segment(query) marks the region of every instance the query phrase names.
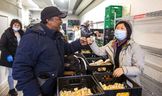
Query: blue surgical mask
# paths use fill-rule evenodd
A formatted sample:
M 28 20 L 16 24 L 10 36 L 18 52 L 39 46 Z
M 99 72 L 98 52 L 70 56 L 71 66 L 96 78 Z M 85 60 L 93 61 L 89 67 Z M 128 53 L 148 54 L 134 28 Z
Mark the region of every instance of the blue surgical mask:
M 21 29 L 19 28 L 13 27 L 12 30 L 13 28 L 14 32 L 17 32 Z
M 127 35 L 125 30 L 120 30 L 116 29 L 114 34 L 117 39 L 121 41 L 125 39 Z

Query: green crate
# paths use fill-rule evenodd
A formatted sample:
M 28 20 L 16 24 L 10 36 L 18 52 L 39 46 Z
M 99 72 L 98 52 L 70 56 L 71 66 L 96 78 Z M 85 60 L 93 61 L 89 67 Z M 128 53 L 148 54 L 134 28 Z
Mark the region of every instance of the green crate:
M 106 6 L 105 13 L 105 18 L 109 18 L 114 19 L 114 12 L 116 12 L 116 16 L 117 18 L 122 17 L 122 6 L 112 5 L 107 7 Z
M 105 18 L 104 22 L 105 20 L 104 27 L 105 28 L 114 28 L 114 18 L 115 20 L 114 15 L 115 15 L 114 12 L 116 12 L 116 18 L 118 18 L 122 17 L 122 6 L 112 5 L 107 7 L 106 6 L 105 13 Z
M 106 19 L 104 25 L 105 28 L 114 28 L 114 20 L 112 19 Z

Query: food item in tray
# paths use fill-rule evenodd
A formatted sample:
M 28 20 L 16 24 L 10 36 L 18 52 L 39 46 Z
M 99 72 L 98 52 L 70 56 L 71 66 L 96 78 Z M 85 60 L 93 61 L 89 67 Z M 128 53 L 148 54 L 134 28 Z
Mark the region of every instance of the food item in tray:
M 100 59 L 95 62 L 90 63 L 89 65 L 92 66 L 96 66 L 107 65 L 111 65 L 110 59 L 106 59 L 104 62 L 102 59 Z
M 64 76 L 72 76 L 76 74 L 76 72 L 72 71 L 64 71 Z
M 100 67 L 102 68 L 98 68 L 97 71 L 100 72 L 102 71 L 106 71 L 106 67 Z
M 123 92 L 121 93 L 117 93 L 116 96 L 130 96 L 129 92 Z
M 95 62 L 97 64 L 102 64 L 104 61 L 101 59 Z
M 111 75 L 106 75 L 102 78 L 107 81 L 108 81 L 112 79 L 110 76 Z
M 77 89 L 79 88 L 74 88 L 74 91 L 60 91 L 60 96 L 80 96 L 93 95 L 93 94 L 89 88 L 83 87 L 85 88 Z
M 84 54 L 90 54 L 91 53 L 90 50 L 81 50 L 81 53 Z
M 107 59 L 103 62 L 106 63 L 110 63 L 111 62 L 110 59 Z
M 103 89 L 106 90 L 111 90 L 120 89 L 124 89 L 124 84 L 118 83 L 111 84 L 109 85 L 103 84 L 100 82 L 99 82 Z

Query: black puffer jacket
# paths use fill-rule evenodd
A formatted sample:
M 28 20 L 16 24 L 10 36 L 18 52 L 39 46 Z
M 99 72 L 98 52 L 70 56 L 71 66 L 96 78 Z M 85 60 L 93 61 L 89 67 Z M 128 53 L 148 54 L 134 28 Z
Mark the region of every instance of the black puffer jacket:
M 9 27 L 6 31 L 5 29 L 5 31 L 2 35 L 0 41 L 0 49 L 1 53 L 0 58 L 0 65 L 8 67 L 12 67 L 12 63 L 14 62 L 9 63 L 8 61 L 7 63 L 7 57 L 8 55 L 12 55 L 14 58 L 16 51 L 18 43 L 17 45 L 17 39 L 12 28 Z M 19 33 L 21 37 L 23 36 L 24 32 L 21 30 L 19 30 Z

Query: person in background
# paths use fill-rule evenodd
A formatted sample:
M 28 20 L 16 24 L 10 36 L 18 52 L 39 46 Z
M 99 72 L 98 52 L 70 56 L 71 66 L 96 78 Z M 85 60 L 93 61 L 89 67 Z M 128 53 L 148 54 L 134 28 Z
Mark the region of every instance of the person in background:
M 0 46 L 1 54 L 0 65 L 2 65 L 8 67 L 8 78 L 9 90 L 10 88 L 9 92 L 10 96 L 16 96 L 18 95 L 14 87 L 14 82 L 12 74 L 12 65 L 15 58 L 14 59 L 16 51 L 16 50 L 19 44 L 20 40 L 24 33 L 22 29 L 22 25 L 20 21 L 17 19 L 13 19 L 10 24 L 10 27 L 6 30 L 5 31 L 2 35 L 0 41 Z
M 95 40 L 96 44 L 100 47 L 103 46 L 104 41 L 103 38 L 103 33 L 101 33 L 98 31 L 94 31 L 95 36 Z
M 92 35 L 93 34 L 90 30 L 90 26 L 89 21 L 87 21 L 82 25 L 80 26 L 81 36 L 84 37 L 88 37 Z
M 87 45 L 86 38 L 83 37 L 71 43 L 64 42 L 62 33 L 60 31 L 60 26 L 62 23 L 62 18 L 66 18 L 66 14 L 60 11 L 57 7 L 51 6 L 48 7 L 44 8 L 41 12 L 41 22 L 27 29 L 21 41 L 18 50 L 17 48 L 16 57 L 13 66 L 13 75 L 14 79 L 18 81 L 16 88 L 23 91 L 23 96 L 53 96 L 56 92 L 57 78 L 63 76 L 64 70 L 64 55 L 66 54 L 68 55 L 73 53 L 76 51 L 80 50 L 82 47 L 82 45 Z
M 80 27 L 75 25 L 73 28 L 74 34 L 74 40 L 76 40 L 80 38 L 81 36 L 81 34 Z
M 87 38 L 87 41 L 91 48 L 94 52 L 96 54 L 100 56 L 108 55 L 112 63 L 113 65 L 114 63 L 114 69 L 113 74 L 115 77 L 119 77 L 123 75 L 124 74 L 128 76 L 138 83 L 140 84 L 140 81 L 139 76 L 143 69 L 144 63 L 144 55 L 142 50 L 140 46 L 132 39 L 131 38 L 132 31 L 132 27 L 130 23 L 127 21 L 120 21 L 116 24 L 115 29 L 115 31 L 114 36 L 115 34 L 115 39 L 111 41 L 107 44 L 105 46 L 99 47 L 96 44 L 91 38 Z

